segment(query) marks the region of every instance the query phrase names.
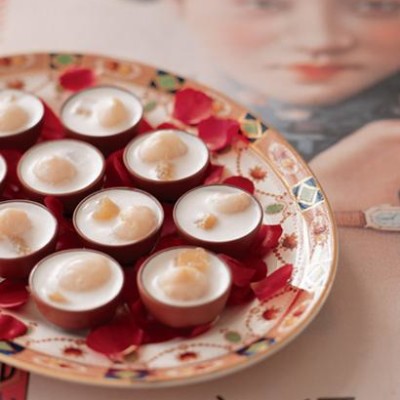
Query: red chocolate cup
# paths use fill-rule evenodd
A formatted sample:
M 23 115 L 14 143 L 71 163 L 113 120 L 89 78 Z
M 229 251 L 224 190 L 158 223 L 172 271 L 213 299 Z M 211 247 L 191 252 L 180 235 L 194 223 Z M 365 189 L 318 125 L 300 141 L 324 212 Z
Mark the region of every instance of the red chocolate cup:
M 205 161 L 198 170 L 186 177 L 174 180 L 164 180 L 152 179 L 141 174 L 136 170 L 134 164 L 130 159 L 130 154 L 138 143 L 153 134 L 160 131 L 160 130 L 147 134 L 138 136 L 129 143 L 125 149 L 123 157 L 124 164 L 130 174 L 133 181 L 136 186 L 152 194 L 159 199 L 164 201 L 171 202 L 175 201 L 183 194 L 189 190 L 203 183 L 205 178 L 210 161 L 209 151 L 203 141 L 195 136 L 185 132 L 177 130 L 179 132 L 189 136 L 198 142 L 207 156 Z
M 222 253 L 230 255 L 234 257 L 241 257 L 245 255 L 256 239 L 263 222 L 263 210 L 261 205 L 257 199 L 252 195 L 243 190 L 231 185 L 221 184 L 216 184 L 214 185 L 208 185 L 192 189 L 179 198 L 174 207 L 173 214 L 173 218 L 176 226 L 179 233 L 186 241 L 192 245 L 203 247 L 217 253 Z M 209 240 L 195 236 L 182 226 L 177 215 L 180 204 L 187 199 L 187 196 L 191 195 L 194 191 L 201 190 L 204 188 L 211 188 L 214 187 L 216 188 L 221 187 L 229 187 L 233 188 L 239 192 L 245 193 L 251 197 L 259 209 L 259 216 L 257 224 L 249 232 L 242 236 L 233 239 L 221 241 Z
M 121 277 L 121 284 L 117 293 L 110 299 L 103 304 L 95 307 L 81 310 L 70 310 L 57 307 L 57 305 L 46 300 L 40 295 L 35 287 L 35 275 L 44 263 L 63 254 L 78 252 L 89 252 L 99 254 L 105 256 L 117 265 L 119 264 L 108 255 L 93 250 L 75 249 L 71 249 L 55 253 L 48 256 L 38 262 L 32 271 L 29 277 L 29 286 L 32 297 L 40 313 L 51 323 L 66 330 L 81 330 L 95 327 L 105 323 L 112 319 L 118 306 L 121 301 L 120 297 L 124 281 L 122 270 L 119 265 Z
M 0 207 L 9 204 L 10 206 L 14 203 L 26 203 L 40 208 L 46 212 L 54 225 L 54 232 L 44 245 L 28 254 L 16 257 L 8 258 L 0 256 L 0 277 L 4 278 L 19 279 L 27 278 L 34 267 L 42 258 L 53 252 L 56 246 L 58 228 L 58 224 L 56 219 L 46 207 L 38 203 L 27 200 L 9 200 L 0 203 Z
M 81 238 L 85 246 L 85 247 L 107 253 L 123 265 L 130 265 L 143 256 L 151 252 L 157 243 L 160 235 L 164 217 L 164 212 L 162 206 L 155 197 L 150 194 L 138 189 L 127 188 L 123 187 L 115 187 L 101 190 L 91 194 L 80 202 L 73 215 L 73 224 L 76 231 Z M 146 236 L 140 240 L 128 243 L 114 244 L 97 241 L 93 238 L 89 237 L 87 233 L 84 232 L 78 221 L 78 215 L 85 206 L 92 200 L 102 194 L 106 195 L 110 191 L 125 191 L 138 193 L 144 195 L 150 199 L 158 209 L 159 213 L 159 221 L 153 230 Z
M 59 199 L 64 204 L 64 212 L 68 215 L 72 214 L 75 208 L 79 202 L 94 191 L 99 190 L 103 185 L 105 169 L 105 162 L 104 157 L 100 151 L 95 147 L 87 143 L 68 139 L 64 139 L 58 141 L 44 142 L 36 145 L 24 153 L 19 162 L 17 168 L 17 175 L 22 186 L 26 194 L 32 199 L 39 202 L 43 202 L 46 196 L 53 196 Z M 28 182 L 27 174 L 31 174 L 33 162 L 28 159 L 33 158 L 32 154 L 42 147 L 48 146 L 58 143 L 72 143 L 79 146 L 83 145 L 82 149 L 91 151 L 93 156 L 99 164 L 98 173 L 96 173 L 92 180 L 88 181 L 85 186 L 70 191 L 58 192 L 50 189 L 47 191 L 41 189 Z M 80 174 L 84 174 L 82 170 Z M 30 163 L 25 165 L 25 163 Z
M 61 109 L 60 114 L 60 118 L 63 124 L 66 133 L 68 137 L 81 140 L 96 146 L 104 155 L 108 155 L 113 152 L 126 146 L 129 142 L 136 134 L 139 123 L 143 116 L 143 107 L 139 99 L 131 92 L 125 89 L 119 87 L 113 86 L 102 85 L 83 90 L 74 94 L 66 100 Z M 99 89 L 108 89 L 117 90 L 126 95 L 127 93 L 132 99 L 132 103 L 134 103 L 134 110 L 136 117 L 132 120 L 130 125 L 122 130 L 114 133 L 100 135 L 95 132 L 91 132 L 72 128 L 66 121 L 65 115 L 67 108 L 71 102 L 74 102 L 78 96 L 95 91 Z
M 192 326 L 201 325 L 213 322 L 222 312 L 225 306 L 229 296 L 232 283 L 232 278 L 230 270 L 226 263 L 216 255 L 211 255 L 217 258 L 221 265 L 225 270 L 227 274 L 227 283 L 220 294 L 198 304 L 174 304 L 170 302 L 163 301 L 155 297 L 148 289 L 145 282 L 144 275 L 146 270 L 153 260 L 164 253 L 181 249 L 185 249 L 196 248 L 189 246 L 179 246 L 159 251 L 146 260 L 139 270 L 137 277 L 137 283 L 140 296 L 145 306 L 152 315 L 161 322 L 169 326 L 176 328 L 188 327 Z
M 7 93 L 26 96 L 34 102 L 38 115 L 31 117 L 32 121 L 27 126 L 12 133 L 0 133 L 0 149 L 7 149 L 12 148 L 14 149 L 25 150 L 36 143 L 41 133 L 44 117 L 45 110 L 42 101 L 38 97 L 33 94 L 14 89 L 7 89 L 0 91 L 0 96 L 7 92 Z

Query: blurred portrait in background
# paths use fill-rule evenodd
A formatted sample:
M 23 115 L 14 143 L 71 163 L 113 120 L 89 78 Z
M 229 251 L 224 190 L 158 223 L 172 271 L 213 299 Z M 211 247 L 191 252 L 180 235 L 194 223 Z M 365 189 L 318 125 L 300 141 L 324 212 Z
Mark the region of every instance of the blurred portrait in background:
M 175 0 L 182 16 L 204 52 L 208 54 L 208 62 L 215 70 L 215 86 L 247 106 L 285 136 L 307 160 L 312 160 L 311 165 L 330 194 L 334 192 L 338 174 L 350 178 L 338 187 L 332 201 L 336 207 L 346 209 L 350 206 L 365 207 L 384 201 L 397 203 L 400 178 L 396 154 L 400 154 L 400 0 Z M 366 202 L 359 199 L 359 187 L 364 187 Z M 344 201 L 351 203 L 352 192 L 356 204 L 339 204 Z M 339 200 L 345 191 L 348 198 Z M 364 162 L 370 166 L 365 169 Z

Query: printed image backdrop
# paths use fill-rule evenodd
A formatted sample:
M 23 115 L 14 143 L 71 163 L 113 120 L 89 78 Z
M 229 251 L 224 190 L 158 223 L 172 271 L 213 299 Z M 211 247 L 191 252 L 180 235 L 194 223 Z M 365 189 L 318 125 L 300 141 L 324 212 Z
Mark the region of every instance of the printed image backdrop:
M 354 224 L 353 214 L 385 203 L 399 208 L 400 174 L 399 161 L 400 145 L 400 0 L 56 0 L 0 0 L 0 55 L 40 51 L 68 51 L 104 54 L 149 63 L 202 82 L 222 91 L 249 108 L 282 133 L 309 162 L 319 179 L 338 217 L 340 232 L 340 250 L 339 269 L 334 289 L 320 315 L 298 339 L 278 354 L 257 366 L 233 376 L 215 381 L 212 386 L 206 384 L 162 391 L 158 398 L 223 399 L 292 399 L 399 399 L 399 381 L 398 334 L 400 330 L 398 293 L 400 233 L 346 226 Z M 28 393 L 28 400 L 74 397 L 78 399 L 109 399 L 111 394 L 103 389 L 83 387 L 32 376 Z M 157 393 L 114 391 L 111 398 L 128 399 L 149 399 Z M 392 226 L 400 219 L 399 214 L 391 213 L 385 226 Z

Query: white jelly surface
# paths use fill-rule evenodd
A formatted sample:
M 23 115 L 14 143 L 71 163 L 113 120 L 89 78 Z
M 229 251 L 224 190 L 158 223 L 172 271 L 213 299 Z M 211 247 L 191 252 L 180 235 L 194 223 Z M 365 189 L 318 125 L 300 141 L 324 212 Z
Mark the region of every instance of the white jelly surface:
M 24 182 L 33 189 L 40 192 L 50 194 L 65 194 L 78 191 L 88 186 L 97 180 L 102 171 L 104 160 L 100 153 L 90 146 L 83 142 L 66 139 L 62 140 L 45 142 L 35 146 L 25 154 L 19 165 L 19 170 Z M 76 168 L 76 173 L 71 180 L 65 181 L 59 184 L 52 184 L 39 179 L 35 172 L 34 168 L 37 162 L 51 156 L 55 156 L 63 158 L 69 161 Z
M 187 193 L 177 204 L 175 212 L 175 217 L 183 230 L 195 237 L 204 240 L 215 242 L 221 242 L 230 241 L 244 236 L 253 231 L 258 224 L 261 218 L 261 210 L 258 204 L 253 197 L 249 195 L 251 199 L 250 206 L 242 212 L 227 214 L 218 212 L 212 200 L 214 196 L 220 194 L 243 193 L 243 191 L 234 187 L 226 186 L 206 186 L 198 188 Z M 196 222 L 207 214 L 212 214 L 217 217 L 217 221 L 214 227 L 210 229 L 204 229 L 198 226 Z
M 177 130 L 170 130 L 170 132 L 174 132 L 187 146 L 187 152 L 182 156 L 168 161 L 172 164 L 174 173 L 172 180 L 179 180 L 191 176 L 203 168 L 208 159 L 208 152 L 206 147 L 202 140 L 193 135 Z M 157 132 L 139 136 L 139 137 L 130 144 L 126 151 L 126 156 L 127 162 L 131 169 L 138 175 L 151 180 L 160 180 L 157 176 L 157 162 L 145 162 L 140 155 L 140 147 L 143 142 L 151 138 L 151 135 L 157 134 Z
M 56 223 L 55 219 L 50 212 L 38 205 L 31 203 L 14 201 L 0 204 L 0 213 L 8 209 L 15 209 L 24 211 L 27 215 L 31 223 L 31 228 L 25 233 L 21 237 L 30 250 L 29 254 L 42 248 L 51 240 L 55 233 L 56 229 Z M 0 258 L 17 258 L 21 255 L 16 248 L 14 243 L 6 237 L 0 238 Z
M 75 222 L 79 230 L 90 239 L 96 242 L 108 245 L 123 245 L 134 242 L 125 240 L 115 235 L 114 230 L 120 222 L 120 218 L 117 216 L 109 220 L 97 220 L 93 217 L 93 213 L 97 210 L 100 199 L 107 197 L 120 208 L 120 212 L 132 206 L 147 206 L 154 212 L 157 222 L 156 226 L 159 226 L 162 216 L 162 212 L 159 205 L 149 196 L 139 191 L 119 189 L 111 189 L 106 191 L 102 191 L 88 198 L 76 211 Z
M 67 100 L 62 110 L 61 118 L 66 126 L 70 129 L 76 132 L 91 136 L 107 136 L 116 134 L 124 131 L 137 124 L 142 115 L 142 105 L 136 97 L 128 92 L 115 87 L 97 87 L 83 91 Z M 116 115 L 118 111 L 110 109 L 113 99 L 122 104 L 124 117 L 120 121 Z M 109 112 L 111 117 L 116 117 L 117 124 L 105 125 L 101 123 L 102 117 L 100 114 L 105 112 Z
M 18 125 L 15 129 L 9 130 L 4 130 L 0 129 L 0 136 L 17 134 L 31 128 L 39 122 L 43 116 L 44 112 L 44 107 L 41 101 L 36 97 L 28 93 L 13 89 L 8 89 L 0 92 L 0 119 L 11 116 L 15 118 L 15 113 L 9 114 L 9 109 L 21 109 L 23 114 L 27 113 L 27 118 L 21 126 Z
M 60 284 L 64 271 L 72 262 L 84 256 L 87 261 L 87 256 L 91 254 L 97 257 L 100 253 L 82 249 L 81 250 L 62 252 L 57 253 L 45 259 L 34 272 L 32 282 L 36 293 L 43 301 L 59 309 L 75 311 L 82 311 L 96 308 L 114 299 L 119 292 L 123 284 L 123 274 L 118 264 L 108 257 L 101 255 L 106 261 L 111 271 L 109 279 L 101 286 L 93 290 L 79 292 L 66 290 Z M 52 296 L 55 292 L 60 295 L 67 301 L 56 301 L 52 300 Z
M 1 183 L 4 179 L 6 175 L 7 171 L 7 166 L 5 161 L 3 157 L 0 154 L 0 181 Z
M 142 271 L 142 281 L 144 286 L 148 293 L 158 300 L 167 304 L 180 306 L 184 307 L 189 306 L 193 306 L 210 302 L 222 295 L 230 285 L 230 273 L 225 265 L 216 255 L 206 252 L 209 256 L 209 266 L 204 273 L 206 274 L 208 286 L 206 293 L 201 298 L 194 300 L 176 300 L 166 295 L 162 288 L 161 277 L 173 269 L 179 268 L 175 263 L 175 259 L 184 248 L 176 248 L 164 251 L 153 257 L 145 266 Z

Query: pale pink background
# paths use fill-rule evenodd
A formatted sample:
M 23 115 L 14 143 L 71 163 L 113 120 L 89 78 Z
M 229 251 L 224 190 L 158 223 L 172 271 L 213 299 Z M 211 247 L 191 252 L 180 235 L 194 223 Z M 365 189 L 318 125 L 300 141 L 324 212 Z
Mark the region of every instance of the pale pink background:
M 226 378 L 203 384 L 179 388 L 147 391 L 95 388 L 56 381 L 38 376 L 32 376 L 29 388 L 28 400 L 136 399 L 189 399 L 196 400 L 215 399 L 218 394 L 226 400 L 263 400 L 267 399 L 292 400 L 350 397 L 365 400 L 375 399 L 396 400 L 400 398 L 400 348 L 399 344 L 400 322 L 399 282 L 400 235 L 374 232 L 360 229 L 340 229 L 340 260 L 337 278 L 332 293 L 320 314 L 307 330 L 288 347 L 258 365 Z M 121 0 L 7 0 L 0 28 L 0 54 L 40 51 L 68 51 L 97 53 L 139 60 L 212 84 L 212 68 L 196 50 L 196 44 L 168 2 Z M 342 199 L 346 197 L 329 182 L 328 189 L 334 199 L 334 203 L 342 207 Z M 330 178 L 317 163 L 314 168 L 324 182 Z M 367 206 L 359 195 L 351 204 L 355 207 Z

